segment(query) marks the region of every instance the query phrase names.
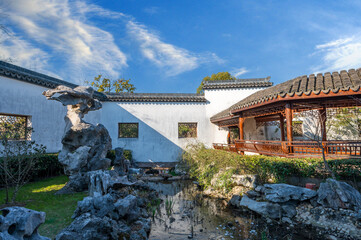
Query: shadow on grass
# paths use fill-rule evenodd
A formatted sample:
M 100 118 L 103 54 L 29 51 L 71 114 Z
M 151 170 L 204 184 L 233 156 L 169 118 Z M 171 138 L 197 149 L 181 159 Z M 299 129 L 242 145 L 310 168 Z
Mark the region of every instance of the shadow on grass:
M 27 184 L 22 187 L 18 193 L 16 201 L 21 206 L 38 211 L 42 211 L 46 213 L 46 222 L 40 226 L 39 231 L 41 235 L 49 237 L 53 239 L 61 230 L 72 222 L 71 216 L 76 208 L 77 202 L 83 199 L 87 194 L 86 192 L 62 195 L 55 195 L 53 194 L 64 186 L 68 180 L 68 176 L 58 176 Z M 0 189 L 0 201 L 5 200 L 5 191 Z

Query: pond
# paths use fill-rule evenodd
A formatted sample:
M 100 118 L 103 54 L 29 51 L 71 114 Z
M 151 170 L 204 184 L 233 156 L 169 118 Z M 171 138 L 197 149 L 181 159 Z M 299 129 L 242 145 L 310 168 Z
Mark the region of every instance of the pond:
M 152 219 L 152 227 L 149 239 L 156 240 L 161 240 L 170 239 L 174 240 L 195 239 L 201 240 L 204 239 L 284 239 L 316 239 L 312 229 L 305 229 L 303 226 L 291 228 L 274 223 L 268 223 L 263 219 L 248 211 L 244 211 L 226 208 L 226 200 L 214 199 L 203 196 L 202 193 L 192 181 L 173 181 L 171 182 L 149 182 L 148 184 L 159 192 L 159 197 L 164 201 L 157 203 L 151 211 Z

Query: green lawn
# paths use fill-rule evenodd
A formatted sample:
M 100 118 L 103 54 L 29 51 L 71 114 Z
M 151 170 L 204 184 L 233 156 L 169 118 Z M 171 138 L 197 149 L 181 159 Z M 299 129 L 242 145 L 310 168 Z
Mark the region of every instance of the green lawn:
M 84 192 L 82 193 L 59 195 L 54 195 L 55 192 L 63 187 L 68 180 L 67 176 L 60 176 L 56 177 L 50 178 L 36 182 L 29 183 L 22 187 L 19 192 L 16 201 L 25 204 L 25 207 L 34 210 L 46 212 L 46 222 L 40 226 L 39 231 L 40 234 L 47 237 L 54 238 L 57 233 L 72 222 L 71 216 L 76 208 L 77 202 L 83 199 L 88 194 Z M 5 197 L 5 191 L 0 189 L 0 200 L 3 204 Z

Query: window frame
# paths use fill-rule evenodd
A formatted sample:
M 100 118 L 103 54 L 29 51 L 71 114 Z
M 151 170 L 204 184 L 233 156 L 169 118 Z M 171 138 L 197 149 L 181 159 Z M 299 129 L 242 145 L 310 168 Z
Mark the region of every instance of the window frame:
M 178 122 L 178 139 L 183 139 L 194 138 L 198 138 L 198 122 Z M 182 137 L 180 134 L 179 128 L 181 124 L 195 124 L 195 136 L 187 137 Z
M 129 139 L 135 139 L 139 138 L 139 122 L 118 122 L 118 138 Z M 137 127 L 137 132 L 136 137 L 130 137 L 120 136 L 120 128 L 121 130 L 120 126 L 122 125 L 126 125 L 124 124 L 135 124 Z

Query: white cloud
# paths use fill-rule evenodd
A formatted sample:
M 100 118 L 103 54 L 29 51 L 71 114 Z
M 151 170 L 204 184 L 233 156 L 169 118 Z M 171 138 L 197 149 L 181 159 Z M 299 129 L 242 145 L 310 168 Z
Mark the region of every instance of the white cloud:
M 8 61 L 12 63 L 20 65 L 27 68 L 35 70 L 38 69 L 43 69 L 49 56 L 45 52 L 40 49 L 33 46 L 28 42 L 24 40 L 19 37 L 2 35 L 0 39 L 1 48 L 0 49 L 0 59 L 3 60 Z
M 346 38 L 342 38 L 323 44 L 318 45 L 314 48 L 318 49 L 314 55 L 321 57 L 321 64 L 313 68 L 313 72 L 322 72 L 343 70 L 343 69 L 347 70 L 351 68 L 357 68 L 361 67 L 361 39 L 360 35 Z
M 212 53 L 195 54 L 185 49 L 177 47 L 171 44 L 166 43 L 160 40 L 160 37 L 156 34 L 150 31 L 143 25 L 136 23 L 133 21 L 128 21 L 127 28 L 129 33 L 131 37 L 137 40 L 140 44 L 140 49 L 144 57 L 151 61 L 156 65 L 164 70 L 167 76 L 174 76 L 184 72 L 192 70 L 198 67 L 204 63 L 216 62 L 220 63 L 224 62 L 216 54 Z
M 83 79 L 79 79 L 79 77 L 97 72 L 101 72 L 113 77 L 118 77 L 121 69 L 127 66 L 127 57 L 118 47 L 114 42 L 112 34 L 93 25 L 88 19 L 86 14 L 91 13 L 96 13 L 100 16 L 112 17 L 112 18 L 124 16 L 120 13 L 117 13 L 103 9 L 95 5 L 88 5 L 84 2 L 78 1 L 71 2 L 62 0 L 19 0 L 15 1 L 8 1 L 7 6 L 7 11 L 10 21 L 15 24 L 28 35 L 28 39 L 35 43 L 37 47 L 46 48 L 51 52 L 55 52 L 66 64 L 68 69 L 64 69 L 62 73 L 66 72 L 65 76 L 82 84 Z M 34 44 L 23 45 L 23 52 L 35 52 Z
M 159 7 L 151 6 L 153 7 L 148 7 L 143 9 L 144 12 L 148 14 L 153 15 L 159 13 L 160 9 Z
M 241 67 L 241 68 L 236 69 L 232 71 L 231 70 L 231 74 L 237 78 L 242 75 L 249 72 L 250 71 L 245 68 L 246 67 Z

